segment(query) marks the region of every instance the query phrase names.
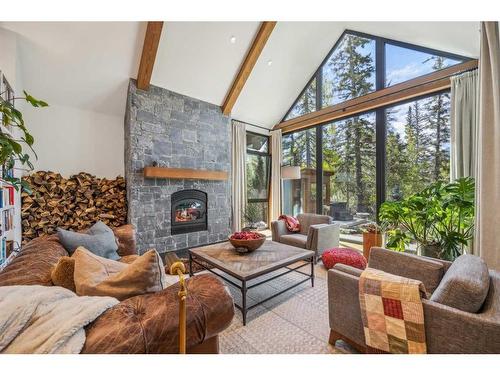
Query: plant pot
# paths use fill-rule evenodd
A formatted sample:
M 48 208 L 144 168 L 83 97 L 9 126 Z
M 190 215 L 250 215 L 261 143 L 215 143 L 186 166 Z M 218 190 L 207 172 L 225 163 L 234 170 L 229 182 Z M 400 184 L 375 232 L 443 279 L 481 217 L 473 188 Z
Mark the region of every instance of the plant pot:
M 440 259 L 442 250 L 439 244 L 420 244 L 421 255 L 428 257 Z
M 374 232 L 363 232 L 363 253 L 364 257 L 368 260 L 369 259 L 370 251 L 372 247 L 378 247 L 382 246 L 382 233 L 378 232 L 372 233 Z

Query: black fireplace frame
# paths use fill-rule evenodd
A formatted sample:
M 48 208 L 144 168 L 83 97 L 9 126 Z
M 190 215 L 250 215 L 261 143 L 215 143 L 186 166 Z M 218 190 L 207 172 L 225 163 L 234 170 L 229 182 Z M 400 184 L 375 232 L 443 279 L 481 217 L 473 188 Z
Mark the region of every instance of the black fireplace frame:
M 187 189 L 174 192 L 171 196 L 171 235 L 182 234 L 191 232 L 204 231 L 208 230 L 208 198 L 207 193 L 196 189 Z M 194 221 L 184 222 L 176 222 L 175 219 L 176 208 L 175 206 L 185 200 L 197 200 L 203 202 L 205 207 L 205 211 L 202 219 Z

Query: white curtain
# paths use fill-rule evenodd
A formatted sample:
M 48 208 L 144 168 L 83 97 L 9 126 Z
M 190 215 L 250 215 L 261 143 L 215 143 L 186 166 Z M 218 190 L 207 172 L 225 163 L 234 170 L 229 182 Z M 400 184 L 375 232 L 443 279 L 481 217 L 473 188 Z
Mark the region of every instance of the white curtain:
M 233 121 L 232 124 L 232 217 L 233 231 L 240 231 L 242 227 L 246 204 L 246 127 L 244 123 Z
M 476 178 L 476 225 L 475 230 L 474 253 L 481 256 L 486 262 L 490 268 L 500 270 L 500 241 L 498 236 L 500 219 L 500 42 L 498 22 L 481 22 L 481 29 L 479 79 L 480 89 L 478 139 L 478 154 Z
M 269 221 L 277 220 L 281 212 L 281 175 L 282 153 L 282 135 L 281 130 L 270 131 L 271 139 L 271 156 L 272 160 L 271 169 L 271 199 L 270 216 Z
M 477 70 L 466 72 L 456 76 L 451 77 L 451 160 L 450 164 L 451 170 L 450 176 L 452 181 L 458 178 L 464 177 L 475 176 L 476 152 L 477 152 L 476 141 L 476 135 L 479 118 L 479 84 L 478 71 Z

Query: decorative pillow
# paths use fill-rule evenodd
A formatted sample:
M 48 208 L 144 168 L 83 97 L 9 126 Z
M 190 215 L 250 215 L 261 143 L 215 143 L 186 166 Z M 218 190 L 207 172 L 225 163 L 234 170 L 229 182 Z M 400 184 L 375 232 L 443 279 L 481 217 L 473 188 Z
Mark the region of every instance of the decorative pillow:
M 129 264 L 111 260 L 96 255 L 81 246 L 74 253 L 72 257 L 75 261 L 75 270 L 74 275 L 76 291 L 77 295 L 100 296 L 109 296 L 117 298 L 119 300 L 124 300 L 133 296 L 161 291 L 167 286 L 165 273 L 162 260 L 158 253 L 154 250 L 150 250 Z
M 60 286 L 75 292 L 74 273 L 75 264 L 75 260 L 67 256 L 62 256 L 54 267 L 51 273 L 51 277 L 52 283 L 56 286 Z
M 490 281 L 489 272 L 486 263 L 479 257 L 467 254 L 458 257 L 451 265 L 448 270 L 444 275 L 439 285 L 429 300 L 465 311 L 472 313 L 477 313 L 482 306 L 488 293 Z
M 124 263 L 129 264 L 135 261 L 139 256 L 140 255 L 135 254 L 133 255 L 127 255 L 120 258 L 119 261 L 120 262 Z
M 113 231 L 102 222 L 97 222 L 85 233 L 79 233 L 66 230 L 61 228 L 57 228 L 58 236 L 61 243 L 71 256 L 80 245 L 95 254 L 102 257 L 115 260 L 119 259 L 119 256 L 117 252 L 118 246 Z

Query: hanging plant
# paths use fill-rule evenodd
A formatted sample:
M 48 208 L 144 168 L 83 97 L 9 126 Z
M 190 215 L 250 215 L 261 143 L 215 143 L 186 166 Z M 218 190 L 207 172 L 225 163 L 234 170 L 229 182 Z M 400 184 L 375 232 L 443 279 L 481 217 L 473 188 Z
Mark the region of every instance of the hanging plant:
M 3 126 L 0 130 L 0 166 L 7 170 L 15 168 L 31 171 L 34 167 L 30 160 L 30 155 L 25 152 L 25 146 L 29 147 L 36 159 L 37 157 L 36 153 L 33 148 L 34 139 L 27 129 L 21 112 L 15 108 L 12 102 L 2 99 L 3 92 L 0 96 L 0 105 L 1 121 Z M 30 193 L 30 187 L 26 182 L 19 178 L 12 176 L 3 176 L 1 180 L 11 184 L 17 191 L 21 187 Z M 16 100 L 23 100 L 35 107 L 47 107 L 48 103 L 37 99 L 30 95 L 23 90 L 24 96 L 13 98 Z M 6 131 L 8 125 L 12 129 L 18 128 L 19 137 L 15 136 L 14 132 L 10 132 Z

